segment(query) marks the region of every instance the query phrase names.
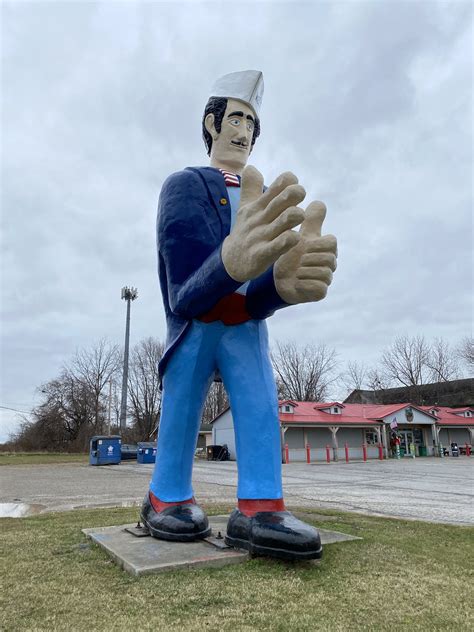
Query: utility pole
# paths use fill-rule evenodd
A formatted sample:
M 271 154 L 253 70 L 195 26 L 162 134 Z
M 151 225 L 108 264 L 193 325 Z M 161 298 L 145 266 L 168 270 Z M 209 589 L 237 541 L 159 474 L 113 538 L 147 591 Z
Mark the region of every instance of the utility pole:
M 122 434 L 126 429 L 127 396 L 128 386 L 128 372 L 129 350 L 130 320 L 130 303 L 137 298 L 138 293 L 136 288 L 123 287 L 121 291 L 121 298 L 127 301 L 126 327 L 125 336 L 125 343 L 123 367 L 123 373 L 121 399 L 120 424 L 120 430 Z
M 111 431 L 111 418 L 112 398 L 112 379 L 109 379 L 109 389 L 108 410 L 108 434 L 110 437 Z

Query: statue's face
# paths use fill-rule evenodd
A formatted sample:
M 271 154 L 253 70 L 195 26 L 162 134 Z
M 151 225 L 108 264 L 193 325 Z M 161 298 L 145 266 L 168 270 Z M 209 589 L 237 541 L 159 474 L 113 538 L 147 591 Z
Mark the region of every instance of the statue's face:
M 227 107 L 222 122 L 220 132 L 215 131 L 213 114 L 206 119 L 206 126 L 213 139 L 211 151 L 211 164 L 238 173 L 245 167 L 251 150 L 251 146 L 255 123 L 255 115 L 251 107 L 243 102 L 233 99 L 228 99 Z

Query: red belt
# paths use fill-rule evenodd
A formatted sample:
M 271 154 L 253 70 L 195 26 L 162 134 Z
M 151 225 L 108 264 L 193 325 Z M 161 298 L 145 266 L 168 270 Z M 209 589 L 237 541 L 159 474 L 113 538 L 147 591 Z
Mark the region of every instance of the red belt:
M 209 311 L 197 318 L 204 323 L 210 323 L 220 320 L 226 325 L 238 325 L 253 319 L 248 313 L 245 307 L 246 300 L 246 296 L 238 293 L 234 293 L 220 299 Z

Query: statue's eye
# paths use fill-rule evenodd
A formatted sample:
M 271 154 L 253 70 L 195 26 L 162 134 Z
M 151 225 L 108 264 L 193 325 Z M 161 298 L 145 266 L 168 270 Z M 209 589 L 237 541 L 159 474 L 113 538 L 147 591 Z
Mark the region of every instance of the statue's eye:
M 253 132 L 254 128 L 254 124 L 250 121 L 248 121 L 247 124 L 247 129 L 251 132 Z
M 230 121 L 231 125 L 238 126 L 240 125 L 240 120 L 238 119 L 231 119 Z

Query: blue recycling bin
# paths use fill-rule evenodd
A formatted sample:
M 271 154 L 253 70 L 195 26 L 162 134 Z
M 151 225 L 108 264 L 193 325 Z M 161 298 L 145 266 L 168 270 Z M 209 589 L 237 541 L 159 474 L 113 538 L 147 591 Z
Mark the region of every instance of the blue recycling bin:
M 119 464 L 121 461 L 121 437 L 117 435 L 111 436 L 95 436 L 91 438 L 90 442 L 89 465 L 98 465 Z
M 137 459 L 137 463 L 144 464 L 151 464 L 155 463 L 156 457 L 156 444 L 151 442 L 139 442 L 138 445 Z

